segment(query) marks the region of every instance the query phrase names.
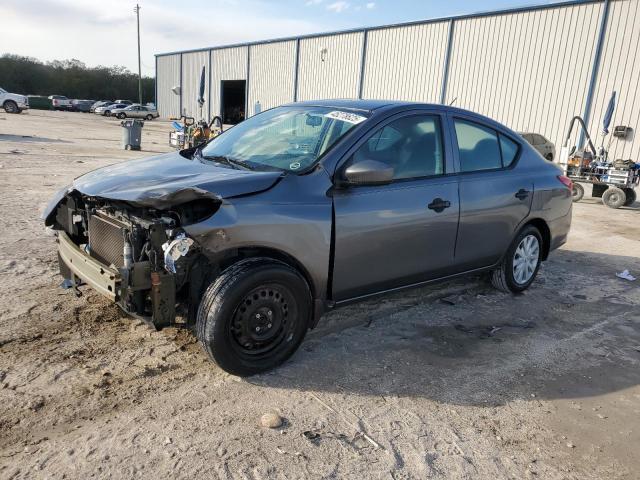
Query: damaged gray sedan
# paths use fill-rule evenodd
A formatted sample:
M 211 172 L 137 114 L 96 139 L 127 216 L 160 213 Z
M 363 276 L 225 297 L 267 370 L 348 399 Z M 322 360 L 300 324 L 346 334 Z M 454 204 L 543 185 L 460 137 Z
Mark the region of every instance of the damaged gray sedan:
M 222 368 L 236 375 L 250 375 L 273 368 L 291 356 L 322 315 L 329 309 L 376 295 L 473 272 L 487 271 L 495 287 L 508 292 L 521 292 L 533 282 L 541 262 L 567 239 L 571 218 L 571 183 L 556 166 L 546 161 L 516 133 L 489 119 L 464 110 L 444 106 L 398 102 L 341 100 L 298 103 L 263 111 L 200 147 L 106 167 L 81 176 L 54 197 L 43 214 L 46 225 L 56 230 L 61 273 L 70 285 L 88 285 L 119 305 L 126 313 L 144 320 L 158 329 L 180 323 L 194 329 L 208 354 Z

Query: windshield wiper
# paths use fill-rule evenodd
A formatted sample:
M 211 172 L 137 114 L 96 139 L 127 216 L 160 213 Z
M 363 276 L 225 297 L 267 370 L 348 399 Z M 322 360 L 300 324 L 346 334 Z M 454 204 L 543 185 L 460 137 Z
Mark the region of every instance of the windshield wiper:
M 231 158 L 227 156 L 218 155 L 210 156 L 204 156 L 200 152 L 200 157 L 206 160 L 214 161 L 216 162 L 223 163 L 234 168 L 241 168 L 247 170 L 254 170 L 256 169 L 245 162 Z

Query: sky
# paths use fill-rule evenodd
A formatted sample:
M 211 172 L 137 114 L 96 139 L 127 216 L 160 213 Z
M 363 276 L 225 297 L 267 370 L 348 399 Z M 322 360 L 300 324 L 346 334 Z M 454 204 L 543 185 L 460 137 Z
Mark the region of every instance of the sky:
M 143 75 L 154 76 L 154 54 L 173 51 L 370 26 L 539 4 L 554 3 L 554 0 L 282 0 L 137 0 L 141 7 L 140 14 L 142 69 Z M 136 0 L 2 0 L 2 27 L 0 31 L 0 54 L 9 53 L 33 57 L 45 61 L 70 59 L 75 58 L 90 66 L 105 65 L 121 65 L 137 72 L 136 24 L 134 10 Z

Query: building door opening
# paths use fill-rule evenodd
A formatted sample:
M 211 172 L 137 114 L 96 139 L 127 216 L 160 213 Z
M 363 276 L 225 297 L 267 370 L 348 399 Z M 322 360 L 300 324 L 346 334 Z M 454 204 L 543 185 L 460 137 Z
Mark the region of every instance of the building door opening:
M 223 123 L 234 125 L 244 120 L 245 118 L 245 106 L 246 80 L 225 80 L 221 82 L 221 94 L 222 116 Z

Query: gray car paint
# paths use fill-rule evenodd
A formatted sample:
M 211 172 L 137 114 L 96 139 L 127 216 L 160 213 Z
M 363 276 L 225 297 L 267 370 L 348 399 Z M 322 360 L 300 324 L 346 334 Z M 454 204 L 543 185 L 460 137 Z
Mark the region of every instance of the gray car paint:
M 263 188 L 239 188 L 235 195 L 220 195 L 217 189 L 224 189 L 226 181 L 202 183 L 201 188 L 221 198 L 222 203 L 217 213 L 202 222 L 184 228 L 212 258 L 251 248 L 284 255 L 303 272 L 309 283 L 316 303 L 326 307 L 356 298 L 493 266 L 497 264 L 522 225 L 533 220 L 543 221 L 549 226 L 551 247 L 556 248 L 566 241 L 571 219 L 571 193 L 557 178 L 562 172 L 558 167 L 544 160 L 514 132 L 490 119 L 464 110 L 445 106 L 395 102 L 345 101 L 322 101 L 295 104 L 329 106 L 351 110 L 370 110 L 370 118 L 354 128 L 315 165 L 297 174 L 276 175 L 272 172 L 243 172 L 243 179 L 250 182 L 263 173 Z M 442 115 L 450 126 L 445 129 L 446 175 L 373 187 L 342 187 L 338 185 L 342 166 L 357 146 L 387 120 L 410 112 L 427 112 Z M 458 114 L 515 138 L 521 146 L 519 159 L 511 168 L 497 171 L 460 174 L 450 120 Z M 190 189 L 195 183 L 183 177 L 176 186 L 169 181 L 151 197 L 157 202 L 163 202 L 163 193 L 175 195 L 181 188 Z M 122 198 L 123 193 L 105 192 L 82 177 L 75 182 L 96 196 Z M 440 214 L 425 208 L 436 197 L 450 200 L 451 206 Z M 132 180 L 129 190 L 149 200 L 144 178 Z M 522 187 L 530 192 L 524 201 L 514 196 Z
M 449 175 L 382 186 L 358 186 L 337 188 L 331 184 L 332 176 L 339 174 L 340 166 L 367 137 L 386 122 L 406 113 L 440 113 L 449 117 L 461 115 L 504 133 L 517 141 L 519 137 L 515 132 L 487 118 L 459 109 L 431 105 L 394 104 L 377 106 L 369 120 L 348 134 L 308 175 L 287 175 L 274 187 L 259 195 L 230 200 L 219 212 L 202 224 L 188 227 L 187 231 L 208 249 L 217 253 L 233 249 L 261 246 L 288 254 L 302 268 L 309 279 L 316 299 L 331 304 L 483 268 L 489 268 L 497 264 L 521 226 L 530 220 L 539 219 L 549 224 L 552 248 L 556 248 L 566 241 L 571 215 L 570 191 L 556 179 L 562 173 L 559 168 L 541 159 L 526 142 L 522 142 L 519 157 L 514 167 L 498 171 L 460 174 L 456 150 L 450 128 L 446 130 L 446 169 Z M 436 197 L 451 200 L 452 206 L 439 214 L 425 207 Z M 335 218 L 333 264 L 331 260 L 331 222 L 332 198 Z M 330 105 L 345 108 L 344 102 L 305 102 L 310 105 Z M 524 201 L 514 196 L 522 187 L 530 192 Z

